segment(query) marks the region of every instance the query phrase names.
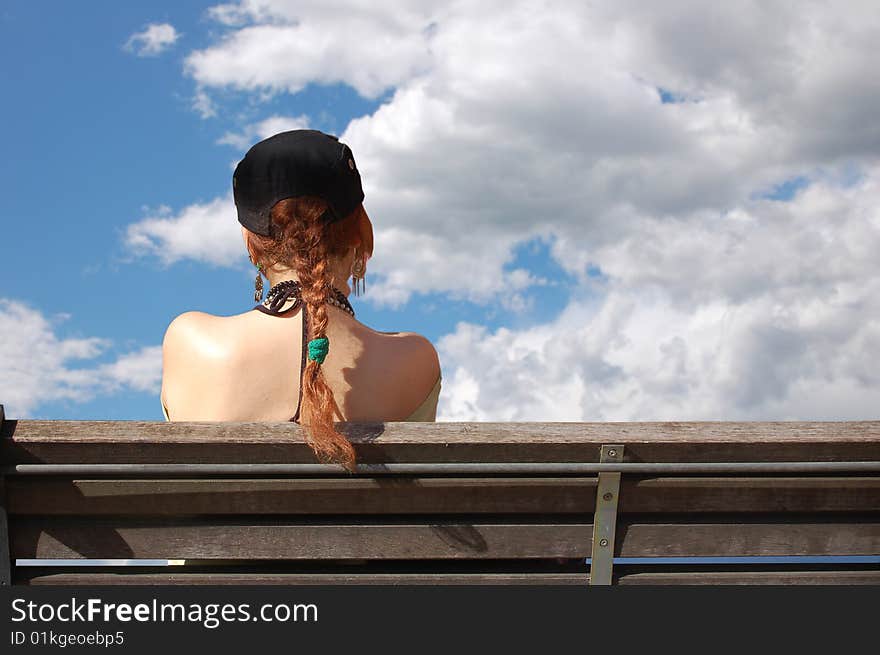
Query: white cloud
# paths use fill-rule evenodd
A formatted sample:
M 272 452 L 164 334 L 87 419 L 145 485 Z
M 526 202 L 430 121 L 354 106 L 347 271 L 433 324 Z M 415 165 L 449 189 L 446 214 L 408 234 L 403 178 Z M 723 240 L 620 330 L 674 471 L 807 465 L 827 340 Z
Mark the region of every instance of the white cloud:
M 138 57 L 155 56 L 170 48 L 182 35 L 169 23 L 150 23 L 143 31 L 132 34 L 124 45 L 125 50 L 135 53 Z
M 202 87 L 228 87 L 243 91 L 297 92 L 310 82 L 328 84 L 343 82 L 351 85 L 366 97 L 376 97 L 385 90 L 406 80 L 423 68 L 429 62 L 429 12 L 417 3 L 400 1 L 383 3 L 379 12 L 371 4 L 338 2 L 257 1 L 217 6 L 207 12 L 209 17 L 230 28 L 216 45 L 190 53 L 186 60 L 186 72 Z
M 230 145 L 244 151 L 258 141 L 281 132 L 298 129 L 305 129 L 309 127 L 309 120 L 306 115 L 292 116 L 273 115 L 259 122 L 248 125 L 240 132 L 227 132 L 218 140 L 218 144 Z
M 231 195 L 205 203 L 190 205 L 174 216 L 168 207 L 161 207 L 152 215 L 128 226 L 125 238 L 125 246 L 136 255 L 154 255 L 167 265 L 184 258 L 196 259 L 214 265 L 231 265 L 242 260 L 246 253 L 236 215 L 234 202 Z
M 66 318 L 63 314 L 48 318 L 38 311 L 18 301 L 0 298 L 0 367 L 3 371 L 0 381 L 0 401 L 4 404 L 7 416 L 26 418 L 42 404 L 59 400 L 86 401 L 98 395 L 110 394 L 126 388 L 158 394 L 161 377 L 161 346 L 146 347 L 120 356 L 110 363 L 88 363 L 109 350 L 112 344 L 109 340 L 95 337 L 81 338 L 61 338 L 56 333 L 56 324 Z M 85 366 L 74 366 L 74 362 L 86 362 Z
M 709 229 L 699 217 L 673 222 L 647 218 L 631 236 L 596 253 L 608 277 L 588 300 L 576 298 L 557 319 L 526 330 L 500 329 L 491 334 L 483 327 L 463 323 L 439 343 L 446 381 L 438 415 L 442 420 L 827 420 L 876 418 L 880 400 L 880 317 L 880 165 L 858 185 L 848 188 L 818 183 L 788 203 L 766 201 L 756 204 L 757 214 L 740 213 L 717 218 Z
M 119 356 L 114 362 L 99 366 L 97 371 L 106 388 L 113 389 L 128 387 L 134 390 L 157 394 L 161 383 L 162 359 L 162 346 L 148 346 L 136 351 Z
M 636 297 L 614 292 L 597 308 L 575 302 L 556 320 L 536 328 L 517 332 L 503 329 L 491 334 L 477 326 L 463 324 L 439 343 L 445 378 L 438 415 L 439 420 L 547 421 L 716 420 L 810 420 L 877 419 L 880 380 L 866 362 L 880 357 L 880 325 L 876 322 L 848 324 L 835 316 L 826 316 L 810 330 L 798 316 L 781 317 L 775 314 L 773 301 L 738 306 L 720 300 L 689 312 L 676 309 L 665 298 Z M 845 309 L 843 301 L 829 303 L 831 309 Z
M 215 117 L 217 114 L 216 106 L 208 94 L 203 89 L 198 89 L 195 94 L 192 100 L 192 108 L 204 119 Z

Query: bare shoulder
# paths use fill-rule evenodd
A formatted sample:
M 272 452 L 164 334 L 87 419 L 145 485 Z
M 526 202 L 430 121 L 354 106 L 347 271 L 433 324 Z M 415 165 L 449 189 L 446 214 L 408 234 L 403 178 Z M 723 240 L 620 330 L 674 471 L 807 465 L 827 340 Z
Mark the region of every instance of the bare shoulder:
M 194 365 L 203 366 L 215 361 L 227 360 L 233 353 L 234 340 L 229 339 L 231 325 L 236 317 L 224 317 L 191 310 L 182 314 L 173 319 L 166 330 L 163 341 L 163 358 L 166 369 L 176 369 L 179 362 L 181 371 L 193 369 Z
M 161 398 L 173 417 L 186 416 L 188 411 L 201 407 L 200 391 L 215 380 L 218 367 L 228 363 L 230 352 L 223 328 L 228 318 L 190 310 L 173 319 L 166 330 L 163 341 L 163 365 Z
M 440 366 L 439 357 L 436 349 L 429 339 L 417 333 L 411 332 L 399 332 L 396 336 L 404 346 L 408 359 L 414 367 L 422 371 L 430 380 L 432 384 L 440 375 Z
M 206 345 L 206 339 L 210 340 L 210 336 L 216 326 L 219 317 L 196 311 L 192 311 L 181 314 L 173 319 L 166 330 L 163 342 L 163 352 L 166 357 L 178 355 L 188 356 Z
M 385 353 L 384 358 L 390 352 L 394 353 L 396 361 L 400 362 L 403 372 L 409 372 L 408 379 L 430 378 L 430 384 L 434 383 L 440 374 L 439 356 L 433 344 L 424 336 L 414 332 L 384 332 L 378 331 L 361 324 L 368 334 L 372 335 L 377 345 L 381 344 L 380 351 Z
M 195 311 L 190 311 L 181 314 L 173 319 L 166 330 L 165 337 L 162 343 L 166 344 L 177 345 L 180 341 L 188 339 L 192 337 L 194 331 L 197 331 L 207 323 L 210 318 L 216 318 L 206 313 Z

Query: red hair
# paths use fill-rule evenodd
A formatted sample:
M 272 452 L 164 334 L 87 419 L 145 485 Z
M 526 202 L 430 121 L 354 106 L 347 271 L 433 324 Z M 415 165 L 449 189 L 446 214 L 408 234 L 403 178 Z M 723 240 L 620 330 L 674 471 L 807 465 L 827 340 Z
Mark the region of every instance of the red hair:
M 326 224 L 320 219 L 328 207 L 326 201 L 315 197 L 304 196 L 282 200 L 274 205 L 271 212 L 273 237 L 266 237 L 247 231 L 247 246 L 254 263 L 263 265 L 265 270 L 277 264 L 294 269 L 300 281 L 302 298 L 308 310 L 308 340 L 325 336 L 328 320 L 326 302 L 329 296 L 332 278 L 329 266 L 329 258 L 342 256 L 354 245 L 359 242 L 366 253 L 371 256 L 373 247 L 371 227 L 362 203 L 344 219 Z M 323 374 L 320 363 L 308 358 L 302 378 L 302 406 L 299 414 L 306 431 L 305 439 L 320 461 L 343 464 L 348 470 L 353 470 L 356 462 L 355 450 L 349 440 L 337 431 L 334 424 L 334 416 L 341 413 Z

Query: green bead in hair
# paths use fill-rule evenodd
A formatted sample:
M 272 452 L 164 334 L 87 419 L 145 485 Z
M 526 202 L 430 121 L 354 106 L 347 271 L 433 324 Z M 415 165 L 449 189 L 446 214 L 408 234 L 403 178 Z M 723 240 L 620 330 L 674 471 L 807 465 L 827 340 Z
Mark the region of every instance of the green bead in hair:
M 310 340 L 308 343 L 308 355 L 309 359 L 316 361 L 320 364 L 324 361 L 329 350 L 329 340 L 326 336 Z

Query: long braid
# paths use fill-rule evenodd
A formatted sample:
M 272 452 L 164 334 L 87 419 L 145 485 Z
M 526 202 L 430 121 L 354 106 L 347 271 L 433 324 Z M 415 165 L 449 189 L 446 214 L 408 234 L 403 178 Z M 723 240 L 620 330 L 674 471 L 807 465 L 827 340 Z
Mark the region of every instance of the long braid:
M 333 420 L 336 404 L 331 390 L 327 384 L 319 361 L 308 358 L 304 373 L 303 395 L 306 423 L 310 429 L 307 439 L 321 460 L 343 462 L 349 469 L 356 463 L 354 449 L 348 440 L 336 431 Z M 328 267 L 327 255 L 323 233 L 323 224 L 313 223 L 307 229 L 303 242 L 307 245 L 300 260 L 301 265 L 296 268 L 302 287 L 302 298 L 307 307 L 309 323 L 308 332 L 310 340 L 325 337 L 328 323 L 327 306 L 332 280 Z
M 345 219 L 326 225 L 321 220 L 327 206 L 324 200 L 310 197 L 298 197 L 279 201 L 272 209 L 272 220 L 275 227 L 275 237 L 264 237 L 252 233 L 248 233 L 248 244 L 255 261 L 270 267 L 277 263 L 292 267 L 296 272 L 301 284 L 301 294 L 306 310 L 309 340 L 325 337 L 328 324 L 327 302 L 332 283 L 329 261 L 331 255 L 341 254 L 359 234 L 359 219 L 363 213 L 362 205 Z M 339 408 L 324 376 L 320 362 L 309 358 L 303 371 L 301 416 L 305 432 L 305 439 L 321 461 L 340 463 L 350 470 L 354 470 L 356 455 L 352 444 L 334 428 L 334 417 Z

